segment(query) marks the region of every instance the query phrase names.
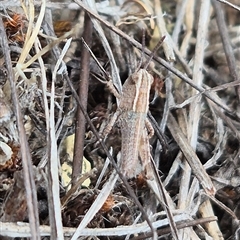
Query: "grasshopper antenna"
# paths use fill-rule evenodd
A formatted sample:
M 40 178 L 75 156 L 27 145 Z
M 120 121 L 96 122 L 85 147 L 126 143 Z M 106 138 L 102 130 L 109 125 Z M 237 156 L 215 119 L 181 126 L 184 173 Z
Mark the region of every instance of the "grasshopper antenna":
M 144 67 L 142 68 L 146 70 L 148 67 L 150 63 L 157 51 L 159 49 L 163 42 L 166 37 L 167 36 L 163 36 L 154 48 L 148 60 L 144 66 Z
M 144 55 L 144 51 L 146 47 L 146 38 L 145 29 L 143 29 L 142 36 L 142 46 L 141 61 L 141 65 L 143 61 L 143 60 L 145 53 Z
M 96 57 L 93 53 L 88 45 L 83 38 L 81 39 L 84 45 L 87 49 L 89 52 L 91 56 L 94 60 L 100 69 L 109 80 L 109 76 L 105 70 L 99 62 Z
M 145 53 L 144 51 L 146 46 L 145 45 L 145 29 L 142 29 L 142 46 L 141 57 L 140 62 L 137 68 L 137 71 L 140 69 L 143 63 L 143 60 Z
M 93 76 L 101 82 L 107 85 L 107 86 L 116 98 L 120 98 L 120 94 L 119 93 L 116 89 L 112 83 L 111 78 L 107 72 L 105 70 L 97 59 L 93 52 L 91 50 L 87 43 L 85 42 L 83 38 L 81 39 L 84 45 L 87 49 L 89 52 L 91 56 L 94 60 L 100 69 L 104 74 L 107 79 L 108 79 L 107 81 L 103 80 L 102 80 L 101 76 L 100 76 L 97 74 L 91 73 L 92 77 Z

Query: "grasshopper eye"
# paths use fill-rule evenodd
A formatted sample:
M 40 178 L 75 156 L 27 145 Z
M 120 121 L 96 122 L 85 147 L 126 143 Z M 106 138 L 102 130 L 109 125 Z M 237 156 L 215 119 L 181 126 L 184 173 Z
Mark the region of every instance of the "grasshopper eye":
M 131 77 L 133 84 L 140 83 L 138 82 L 142 81 L 143 76 L 142 69 L 138 70 L 140 71 L 134 72 L 131 76 Z

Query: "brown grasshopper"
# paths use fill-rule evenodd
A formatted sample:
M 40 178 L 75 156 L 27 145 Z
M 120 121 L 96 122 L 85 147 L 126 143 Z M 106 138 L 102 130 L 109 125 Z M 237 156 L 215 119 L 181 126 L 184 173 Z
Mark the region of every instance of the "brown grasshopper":
M 116 112 L 110 121 L 103 134 L 109 133 L 115 122 L 117 119 L 120 124 L 122 138 L 120 168 L 121 172 L 128 178 L 134 177 L 143 171 L 147 179 L 152 180 L 154 173 L 151 160 L 151 154 L 149 140 L 154 134 L 153 128 L 147 117 L 149 106 L 149 98 L 151 86 L 154 80 L 152 75 L 146 70 L 148 65 L 159 47 L 160 47 L 165 38 L 165 35 L 157 44 L 144 68 L 139 68 L 131 75 L 128 78 L 123 85 L 122 92 L 121 94 L 116 93 L 115 88 L 111 87 L 113 94 L 119 99 L 119 105 Z M 109 86 L 111 81 L 106 84 Z
M 149 138 L 153 136 L 154 131 L 150 123 L 147 119 L 147 115 L 149 104 L 149 97 L 151 85 L 153 82 L 153 76 L 148 73 L 146 69 L 140 69 L 130 75 L 123 85 L 122 94 L 118 94 L 119 102 L 119 107 L 111 119 L 104 131 L 104 135 L 109 133 L 115 122 L 118 119 L 121 129 L 122 140 L 121 147 L 121 158 L 120 169 L 123 174 L 128 178 L 136 177 L 143 169 L 147 178 L 151 178 L 150 169 L 151 159 L 149 140 Z M 140 156 L 141 163 L 138 161 Z

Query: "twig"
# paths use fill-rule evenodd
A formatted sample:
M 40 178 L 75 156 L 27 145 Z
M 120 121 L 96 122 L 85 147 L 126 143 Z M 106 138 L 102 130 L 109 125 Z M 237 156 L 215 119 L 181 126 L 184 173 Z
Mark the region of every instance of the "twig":
M 168 149 L 167 139 L 166 138 L 162 131 L 163 130 L 159 128 L 158 124 L 155 119 L 150 112 L 149 110 L 148 115 L 148 117 L 154 129 L 155 133 L 157 136 L 163 148 L 164 153 L 167 153 Z
M 236 5 L 229 2 L 225 0 L 216 0 L 227 5 L 239 11 L 240 11 L 240 7 L 239 7 Z
M 199 17 L 196 47 L 194 60 L 193 77 L 193 82 L 198 86 L 202 86 L 203 76 L 202 70 L 203 68 L 204 52 L 204 48 L 207 34 L 207 30 L 206 26 L 208 26 L 210 18 L 210 1 L 208 0 L 206 1 L 201 1 L 201 7 Z M 198 134 L 199 123 L 200 119 L 201 107 L 201 96 L 198 97 L 194 99 L 190 105 L 190 110 L 188 128 L 188 139 L 190 139 L 190 143 L 193 148 L 196 149 Z M 192 89 L 192 95 L 198 94 L 197 93 L 196 89 Z
M 84 228 L 81 233 L 81 236 L 123 236 L 129 234 L 136 234 L 150 231 L 149 227 L 146 222 L 138 224 L 129 226 L 119 226 L 115 228 Z M 5 222 L 0 222 L 1 230 L 1 235 L 11 237 L 31 237 L 30 229 L 29 228 L 29 224 L 24 222 L 13 223 Z M 174 221 L 176 222 L 178 229 L 186 227 L 190 227 L 207 222 L 213 221 L 217 221 L 217 217 L 214 217 L 202 219 L 192 220 L 187 217 L 186 214 L 182 214 L 174 217 Z M 40 228 L 41 232 L 41 236 L 50 236 L 51 230 L 51 226 L 41 225 Z M 162 219 L 152 223 L 155 225 L 153 226 L 157 228 L 166 226 L 168 223 L 168 219 Z M 77 228 L 64 227 L 64 236 L 69 237 L 73 235 Z M 170 232 L 170 228 L 166 229 L 160 229 L 159 232 L 165 234 Z M 151 233 L 147 233 L 147 237 L 151 237 Z
M 53 230 L 51 233 L 51 239 L 56 239 L 63 240 L 62 218 L 61 215 L 61 205 L 59 197 L 60 193 L 59 192 L 60 187 L 59 186 L 58 170 L 59 162 L 59 157 L 57 149 L 57 140 L 55 130 L 55 84 L 57 76 L 57 73 L 62 62 L 62 60 L 66 53 L 70 45 L 71 39 L 68 39 L 64 47 L 54 68 L 53 72 L 51 89 L 50 108 L 49 121 L 50 119 L 49 126 L 49 140 L 50 144 L 49 148 L 48 175 L 48 187 L 49 215 L 50 223 Z
M 22 7 L 21 1 L 15 0 L 17 1 L 2 0 L 0 3 L 0 10 L 5 9 L 10 9 L 14 7 Z M 46 6 L 47 8 L 52 10 L 56 9 L 60 9 L 61 10 L 68 7 L 71 2 L 71 1 L 67 2 L 47 2 Z M 41 7 L 42 3 L 42 1 L 37 0 L 35 1 L 34 2 L 34 6 L 37 7 Z
M 178 40 L 180 35 L 181 27 L 183 24 L 184 15 L 186 11 L 187 4 L 189 4 L 189 1 L 188 0 L 184 0 L 180 2 L 179 3 L 180 6 L 178 7 L 179 9 L 177 14 L 177 18 L 175 23 L 174 26 L 173 32 L 172 34 L 172 38 L 173 42 L 177 45 L 178 44 Z
M 181 130 L 180 130 L 176 121 L 172 114 L 170 112 L 169 117 L 168 127 L 173 137 L 179 146 L 185 157 L 192 169 L 195 176 L 196 176 L 200 183 L 208 194 L 213 195 L 214 195 L 216 190 L 215 189 L 213 184 L 210 178 L 203 167 L 199 159 L 194 151 L 190 145 L 189 145 L 187 140 L 185 136 Z
M 83 152 L 84 148 L 85 130 L 86 124 L 86 120 L 79 106 L 78 107 L 76 118 L 76 124 L 74 148 L 73 162 L 72 175 L 72 184 L 74 185 L 77 181 L 82 171 Z M 83 105 L 85 111 L 87 110 L 88 92 L 89 81 L 90 63 L 90 55 L 88 50 L 84 46 L 82 43 L 81 64 L 81 70 L 79 87 L 78 91 L 78 95 Z M 91 46 L 92 36 L 92 24 L 91 20 L 87 14 L 85 14 L 84 23 L 84 29 L 83 36 L 88 45 Z
M 203 77 L 202 68 L 203 70 L 204 51 L 204 47 L 207 34 L 207 28 L 210 18 L 210 1 L 209 0 L 205 1 L 200 1 L 200 10 L 197 31 L 196 47 L 194 59 L 193 76 L 193 82 L 198 86 L 202 86 Z M 201 112 L 201 102 L 202 96 L 200 95 L 193 100 L 190 104 L 189 119 L 187 125 L 187 138 L 191 147 L 195 152 L 197 146 L 199 125 Z M 195 191 L 197 191 L 199 182 L 195 181 L 190 186 L 191 176 L 191 167 L 187 164 L 185 159 L 181 180 L 179 195 L 179 204 L 181 207 L 181 209 L 185 209 L 188 204 L 188 200 L 191 200 L 191 197 Z M 198 93 L 195 89 L 192 89 L 191 94 L 194 95 Z
M 188 1 L 187 4 L 185 11 L 186 12 L 185 17 L 185 21 L 186 33 L 183 39 L 180 49 L 182 55 L 184 59 L 187 55 L 188 50 L 191 45 L 190 42 L 192 36 L 194 24 L 195 11 L 194 6 L 198 3 L 193 1 Z
M 195 226 L 199 224 L 202 224 L 214 221 L 217 221 L 217 218 L 215 217 L 208 217 L 206 218 L 202 218 L 194 220 L 190 220 L 183 222 L 176 223 L 177 230 L 178 229 L 183 229 L 189 227 Z M 158 236 L 162 236 L 170 233 L 171 231 L 170 227 L 166 227 L 162 229 L 157 230 Z M 129 239 L 131 240 L 138 240 L 145 239 L 151 237 L 148 233 L 146 234 L 143 235 L 145 236 L 140 236 Z
M 155 13 L 157 17 L 156 19 L 158 28 L 161 35 L 161 37 L 166 36 L 166 38 L 164 42 L 163 43 L 163 49 L 166 57 L 168 61 L 172 62 L 175 61 L 175 57 L 172 45 L 172 41 L 171 37 L 168 32 L 166 28 L 166 25 L 164 20 L 163 15 L 161 4 L 161 1 L 157 0 L 155 0 L 154 3 L 154 5 Z
M 31 238 L 35 240 L 40 240 L 39 223 L 38 207 L 36 189 L 35 183 L 33 175 L 32 161 L 29 146 L 27 140 L 25 129 L 23 124 L 23 120 L 18 97 L 15 84 L 14 74 L 11 61 L 10 54 L 10 50 L 8 42 L 1 15 L 0 17 L 0 43 L 4 54 L 6 67 L 8 72 L 9 79 L 11 88 L 13 105 L 16 116 L 18 128 L 20 147 L 21 145 L 21 153 L 22 161 L 24 176 L 24 183 L 26 190 L 28 213 L 30 225 L 31 233 Z

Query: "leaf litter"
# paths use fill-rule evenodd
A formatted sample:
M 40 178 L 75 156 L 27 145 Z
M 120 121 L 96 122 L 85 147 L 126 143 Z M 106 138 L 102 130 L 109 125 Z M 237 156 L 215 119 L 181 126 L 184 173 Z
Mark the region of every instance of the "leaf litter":
M 239 222 L 240 215 L 239 164 L 239 103 L 240 99 L 239 82 L 240 50 L 239 39 L 240 23 L 238 1 L 232 1 L 230 6 L 227 1 L 200 1 L 195 3 L 185 0 L 172 2 L 142 0 L 101 2 L 77 1 L 47 2 L 43 1 L 10 3 L 5 1 L 0 4 L 1 32 L 0 63 L 0 236 L 4 239 L 26 238 L 37 239 L 223 239 L 238 239 L 240 235 Z M 152 156 L 164 188 L 159 193 L 159 187 L 150 189 L 148 183 L 142 174 L 128 180 L 119 178 L 112 161 L 118 162 L 121 157 L 121 138 L 119 124 L 115 124 L 108 136 L 104 138 L 104 149 L 99 142 L 99 138 L 116 110 L 118 103 L 104 82 L 112 80 L 116 91 L 121 92 L 122 85 L 129 75 L 133 73 L 141 59 L 146 60 L 161 36 L 166 36 L 163 47 L 158 51 L 148 69 L 154 78 L 150 94 L 150 111 L 155 123 L 155 135 L 150 140 Z M 165 206 L 163 202 L 165 196 L 177 230 L 177 234 L 170 228 Z M 83 37 L 95 57 L 91 56 L 82 41 Z M 141 47 L 144 32 L 145 47 Z

